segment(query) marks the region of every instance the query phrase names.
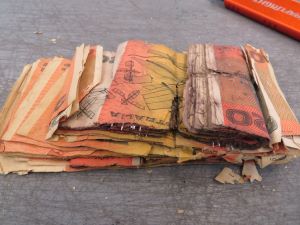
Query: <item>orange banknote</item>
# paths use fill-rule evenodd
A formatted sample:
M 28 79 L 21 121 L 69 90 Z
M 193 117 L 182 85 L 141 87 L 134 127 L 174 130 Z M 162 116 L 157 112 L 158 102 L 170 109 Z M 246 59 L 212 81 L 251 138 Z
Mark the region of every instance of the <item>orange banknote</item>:
M 77 48 L 76 53 L 72 61 L 67 59 L 57 57 L 50 60 L 47 59 L 36 62 L 27 75 L 28 82 L 23 82 L 18 98 L 11 107 L 11 116 L 7 119 L 6 127 L 3 128 L 2 140 L 13 140 L 15 135 L 19 135 L 28 137 L 32 139 L 43 141 L 52 136 L 56 129 L 60 120 L 71 115 L 75 103 L 85 96 L 100 80 L 102 58 L 102 52 L 100 47 L 91 48 L 82 46 Z M 88 58 L 88 65 L 84 66 Z M 97 61 L 99 65 L 94 65 Z M 89 69 L 89 73 L 84 71 Z M 99 56 L 101 59 L 97 59 Z
M 300 126 L 298 121 L 294 113 L 288 103 L 278 83 L 272 66 L 270 62 L 269 57 L 265 51 L 261 49 L 257 49 L 250 45 L 246 45 L 244 48 L 254 77 L 254 80 L 258 88 L 258 95 L 262 103 L 262 109 L 264 113 L 266 118 L 266 122 L 269 133 L 274 133 L 274 142 L 281 142 L 281 135 L 285 136 L 292 135 L 300 135 Z
M 266 128 L 264 119 L 254 87 L 252 83 L 246 60 L 240 47 L 211 45 L 191 45 L 188 54 L 188 68 L 189 78 L 186 83 L 184 95 L 183 120 L 184 126 L 188 129 L 183 133 L 188 133 L 195 134 L 199 140 L 217 144 L 224 146 L 230 144 L 236 147 L 249 148 L 255 148 L 268 143 L 269 135 Z
M 129 41 L 120 45 L 117 51 L 114 68 L 114 79 L 108 91 L 108 96 L 103 106 L 97 122 L 102 128 L 126 132 L 141 133 L 153 130 L 156 131 L 167 131 L 169 130 L 173 99 L 176 97 L 176 85 L 184 80 L 186 76 L 185 65 L 186 58 L 184 54 L 176 52 L 162 45 L 153 44 L 149 44 L 142 41 Z

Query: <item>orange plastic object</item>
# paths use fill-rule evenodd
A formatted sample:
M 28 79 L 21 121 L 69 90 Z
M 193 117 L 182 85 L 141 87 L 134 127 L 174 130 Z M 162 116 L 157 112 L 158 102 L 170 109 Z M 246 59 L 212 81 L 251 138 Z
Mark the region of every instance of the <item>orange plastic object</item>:
M 296 39 L 296 40 L 300 40 L 300 0 L 225 0 L 224 3 L 227 8 L 235 11 L 246 16 L 277 30 L 290 36 Z

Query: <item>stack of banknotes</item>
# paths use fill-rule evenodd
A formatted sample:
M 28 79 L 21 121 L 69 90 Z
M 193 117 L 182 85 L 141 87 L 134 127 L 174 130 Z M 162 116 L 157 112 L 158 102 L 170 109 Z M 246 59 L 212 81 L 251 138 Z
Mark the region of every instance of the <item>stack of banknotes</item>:
M 245 176 L 250 179 L 255 176 L 254 170 L 255 164 L 262 168 L 274 163 L 284 163 L 300 155 L 300 125 L 280 88 L 268 56 L 264 50 L 248 45 L 242 47 L 207 44 L 192 44 L 186 52 L 177 52 L 161 44 L 154 44 L 136 40 L 130 40 L 119 45 L 116 51 L 105 51 L 102 46 L 81 45 L 77 48 L 72 59 L 59 57 L 39 59 L 31 64 L 25 66 L 3 106 L 0 118 L 0 172 L 4 174 L 12 172 L 23 174 L 30 172 L 46 172 L 77 171 L 104 168 L 133 168 L 180 164 L 215 163 L 227 162 L 237 164 L 244 164 Z M 222 171 L 225 176 L 233 171 Z

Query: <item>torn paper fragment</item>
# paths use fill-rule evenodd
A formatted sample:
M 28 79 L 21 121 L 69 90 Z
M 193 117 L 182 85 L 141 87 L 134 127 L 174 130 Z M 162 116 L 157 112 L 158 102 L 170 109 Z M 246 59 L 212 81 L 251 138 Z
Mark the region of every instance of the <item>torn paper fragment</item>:
M 258 158 L 256 158 L 256 162 L 259 166 L 260 168 L 264 168 L 273 163 L 279 160 L 285 159 L 286 157 L 286 155 L 278 154 L 279 155 L 274 155 L 262 156 Z
M 282 141 L 284 145 L 285 146 L 289 148 L 292 148 L 300 150 L 300 137 L 298 136 L 284 136 L 286 137 L 282 137 Z
M 228 162 L 235 164 L 242 164 L 243 155 L 239 153 L 227 153 L 227 154 L 223 156 L 223 160 L 224 159 Z
M 255 181 L 253 180 L 262 181 L 262 177 L 259 174 L 256 167 L 255 162 L 254 160 L 250 160 L 248 161 L 244 161 L 243 167 L 242 174 L 247 180 L 251 180 L 249 181 L 251 182 Z
M 243 178 L 239 175 L 237 174 L 231 169 L 227 167 L 225 167 L 215 178 L 215 180 L 221 183 L 225 184 L 229 183 L 230 184 L 243 184 L 244 182 Z

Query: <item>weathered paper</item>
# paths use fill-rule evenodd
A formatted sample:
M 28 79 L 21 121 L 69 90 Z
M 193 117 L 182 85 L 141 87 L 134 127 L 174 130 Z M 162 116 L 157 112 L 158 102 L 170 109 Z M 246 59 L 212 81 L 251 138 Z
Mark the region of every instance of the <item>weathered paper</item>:
M 227 167 L 225 167 L 215 178 L 215 180 L 221 183 L 226 184 L 243 184 L 244 182 L 243 178 L 239 175 L 237 174 L 231 169 Z
M 300 156 L 300 139 L 298 135 L 298 121 L 289 107 L 277 82 L 266 53 L 247 45 L 245 48 L 213 45 L 193 45 L 187 54 L 174 51 L 166 46 L 133 40 L 120 44 L 116 52 L 103 50 L 101 46 L 82 45 L 76 48 L 75 55 L 71 60 L 60 57 L 41 59 L 25 66 L 5 103 L 0 115 L 0 173 L 5 174 L 12 172 L 23 174 L 30 172 L 66 172 L 105 168 L 131 168 L 181 164 L 220 163 L 244 164 L 243 173 L 244 179 L 226 167 L 216 178 L 221 183 L 242 183 L 246 180 L 262 180 L 256 169 L 255 163 L 263 168 L 271 164 L 285 163 Z M 278 126 L 274 131 L 267 129 L 272 121 L 267 119 L 271 116 Z M 267 60 L 262 64 L 258 57 L 263 57 Z
M 90 129 L 95 127 L 101 112 L 102 107 L 106 99 L 112 95 L 108 95 L 108 90 L 114 77 L 114 75 L 112 71 L 114 63 L 115 53 L 106 51 L 103 53 L 103 57 L 99 57 L 102 62 L 94 60 L 94 67 L 98 67 L 98 69 L 102 71 L 96 75 L 97 79 L 92 83 L 99 83 L 89 92 L 83 93 L 80 95 L 86 95 L 80 102 L 78 111 L 66 121 L 61 124 L 61 128 L 74 129 L 85 129 L 90 128 Z
M 35 67 L 40 61 L 40 60 L 31 65 L 26 65 L 23 69 L 20 76 L 14 85 L 3 107 L 2 108 L 0 116 L 0 136 L 2 136 L 5 128 L 7 127 L 7 124 L 12 113 L 13 108 L 16 107 L 15 105 L 21 95 L 22 87 L 27 80 L 28 82 L 28 74 L 31 70 L 33 71 Z
M 260 176 L 258 172 L 254 161 L 252 160 L 247 160 L 249 161 L 244 161 L 243 167 L 242 174 L 245 178 L 246 179 L 251 181 L 249 182 L 253 182 L 255 180 L 260 181 L 258 182 L 262 181 L 262 177 Z
M 189 77 L 185 86 L 184 97 L 183 122 L 188 131 L 204 142 L 207 141 L 223 145 L 230 144 L 241 147 L 250 147 L 263 145 L 267 143 L 269 136 L 265 126 L 265 123 L 255 91 L 251 81 L 246 61 L 240 48 L 230 46 L 202 45 L 193 45 L 189 48 L 188 59 L 188 69 Z
M 141 163 L 141 159 L 137 157 L 119 158 L 115 157 L 103 158 L 76 158 L 69 160 L 59 159 L 55 159 L 35 158 L 14 156 L 12 155 L 0 154 L 0 174 L 7 174 L 12 172 L 17 174 L 22 175 L 26 174 L 30 172 L 58 172 L 69 171 L 69 172 L 89 169 L 93 169 L 111 167 L 138 167 Z
M 276 79 L 274 71 L 270 62 L 268 56 L 265 51 L 261 49 L 257 49 L 252 46 L 248 44 L 244 48 L 249 62 L 253 77 L 258 89 L 258 95 L 266 121 L 267 127 L 271 137 L 271 144 L 281 142 L 282 136 L 293 135 L 300 135 L 300 128 L 299 123 L 294 113 L 285 98 L 282 92 Z
M 289 148 L 292 148 L 300 150 L 300 136 L 296 135 L 298 136 L 288 136 L 282 137 L 282 141 L 285 146 Z
M 109 93 L 108 97 L 104 103 L 98 120 L 98 124 L 106 129 L 123 131 L 135 133 L 141 133 L 148 130 L 156 130 L 156 132 L 165 131 L 169 130 L 173 100 L 176 96 L 176 84 L 180 83 L 186 77 L 185 66 L 185 55 L 174 51 L 162 45 L 150 44 L 140 41 L 130 41 L 120 46 L 123 48 L 118 48 L 117 55 L 119 59 L 119 63 L 117 69 L 115 66 L 115 74 L 114 79 L 108 91 Z
M 67 167 L 67 162 L 63 160 L 43 159 L 33 159 L 21 157 L 7 156 L 5 154 L 1 154 L 0 157 L 0 174 L 7 174 L 12 172 L 17 173 L 20 175 L 28 174 L 26 173 L 31 172 L 60 172 L 65 171 L 66 165 Z
M 286 155 L 284 154 L 271 154 L 273 155 L 261 156 L 259 157 L 255 160 L 256 162 L 260 167 L 260 168 L 264 168 L 276 162 L 277 161 L 278 161 L 282 160 L 286 158 Z

